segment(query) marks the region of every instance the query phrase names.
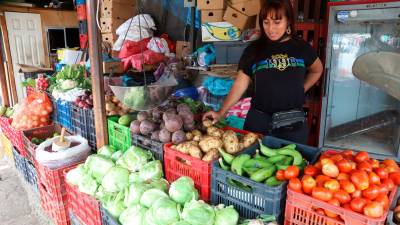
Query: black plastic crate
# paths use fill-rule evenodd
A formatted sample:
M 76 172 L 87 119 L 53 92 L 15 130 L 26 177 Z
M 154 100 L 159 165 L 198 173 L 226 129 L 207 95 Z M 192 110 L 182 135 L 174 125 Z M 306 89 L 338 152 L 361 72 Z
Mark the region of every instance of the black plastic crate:
M 150 137 L 134 134 L 131 132 L 132 145 L 135 145 L 143 148 L 144 149 L 148 150 L 153 153 L 155 159 L 160 161 L 163 162 L 163 152 L 164 143 L 158 142 L 150 139 Z
M 214 42 L 214 44 L 216 52 L 216 64 L 238 64 L 241 56 L 243 53 L 244 49 L 248 46 L 248 42 L 235 41 L 233 42 Z
M 101 213 L 102 225 L 120 225 L 119 221 L 113 218 L 103 206 L 101 205 L 100 209 Z
M 51 113 L 51 118 L 53 122 L 57 122 L 57 102 L 54 97 L 53 97 L 51 93 L 47 93 L 50 100 L 52 104 L 53 108 L 52 115 Z
M 27 180 L 28 180 L 26 172 L 26 167 L 25 162 L 26 162 L 25 160 L 15 148 L 13 146 L 13 156 L 16 169 L 18 170 L 21 175 L 23 175 L 24 179 Z
M 74 133 L 80 135 L 88 140 L 88 142 L 91 148 L 94 149 L 96 148 L 96 139 L 95 132 L 94 117 L 93 110 L 91 109 L 86 109 L 79 107 L 75 104 L 71 102 L 71 113 L 72 129 Z
M 72 211 L 71 209 L 67 210 L 69 211 L 69 215 L 71 223 L 71 225 L 86 225 L 80 222 L 80 221 L 75 215 Z
M 27 175 L 23 177 L 25 177 L 27 182 L 32 186 L 34 191 L 38 194 L 39 194 L 39 192 L 37 184 L 37 171 L 35 167 L 31 162 L 26 159 L 24 159 L 25 161 L 25 174 Z
M 255 182 L 250 179 L 221 169 L 217 160 L 213 163 L 212 176 L 212 184 L 211 201 L 213 205 L 221 204 L 232 205 L 237 209 L 241 217 L 251 219 L 263 214 L 273 215 L 281 220 L 285 207 L 285 203 L 287 187 L 287 181 L 276 187 L 270 187 L 262 183 Z M 322 150 L 316 148 L 299 144 L 295 144 L 297 145 L 296 149 L 302 153 L 303 157 L 311 163 L 315 162 L 318 158 Z M 268 136 L 263 138 L 262 143 L 271 148 L 277 148 L 294 143 L 289 141 L 284 140 Z M 230 179 L 248 186 L 251 190 L 246 190 L 230 185 Z M 260 146 L 256 145 L 242 152 L 253 155 Z

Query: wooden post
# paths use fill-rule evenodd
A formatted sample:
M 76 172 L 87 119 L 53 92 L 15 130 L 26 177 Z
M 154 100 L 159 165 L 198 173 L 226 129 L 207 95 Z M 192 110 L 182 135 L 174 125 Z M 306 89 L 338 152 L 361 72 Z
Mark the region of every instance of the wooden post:
M 4 61 L 2 57 L 2 54 L 0 54 L 0 63 L 1 63 L 0 68 L 0 82 L 1 88 L 2 104 L 6 106 L 10 106 L 10 104 L 8 92 L 7 88 L 8 86 L 5 72 L 4 65 Z M 2 52 L 3 47 L 0 43 L 0 53 Z
M 89 47 L 89 56 L 91 65 L 90 69 L 92 77 L 92 83 L 93 105 L 96 135 L 97 148 L 99 148 L 107 144 L 108 144 L 107 128 L 105 107 L 104 86 L 102 66 L 101 35 L 96 23 L 96 18 L 97 0 L 87 0 L 86 3 L 88 27 Z

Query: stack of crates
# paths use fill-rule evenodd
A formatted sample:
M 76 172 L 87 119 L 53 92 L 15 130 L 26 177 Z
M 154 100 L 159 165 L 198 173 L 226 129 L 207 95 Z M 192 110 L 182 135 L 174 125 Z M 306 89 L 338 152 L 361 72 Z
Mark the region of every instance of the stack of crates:
M 79 22 L 79 26 L 80 44 L 80 48 L 83 49 L 87 49 L 88 47 L 88 27 L 87 18 L 86 1 L 84 0 L 76 0 L 76 5 L 77 15 Z

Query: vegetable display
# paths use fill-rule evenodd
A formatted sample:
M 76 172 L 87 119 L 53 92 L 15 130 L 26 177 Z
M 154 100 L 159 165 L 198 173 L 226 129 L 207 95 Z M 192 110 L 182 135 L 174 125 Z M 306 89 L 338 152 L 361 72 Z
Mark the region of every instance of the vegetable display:
M 219 159 L 219 163 L 222 169 L 229 170 L 238 175 L 248 177 L 252 180 L 257 182 L 264 183 L 268 186 L 278 186 L 286 180 L 297 178 L 301 170 L 307 165 L 307 161 L 302 156 L 300 152 L 296 150 L 296 144 L 290 144 L 278 149 L 272 149 L 266 146 L 259 139 L 260 149 L 257 149 L 255 154 L 252 156 L 248 154 L 241 154 L 236 157 L 229 153 L 220 149 L 219 151 L 222 157 Z
M 329 151 L 324 152 L 315 164 L 307 166 L 304 171 L 304 175 L 301 179 L 297 178 L 290 179 L 288 186 L 291 190 L 308 195 L 319 200 L 327 202 L 336 206 L 345 208 L 372 218 L 378 218 L 384 215 L 389 206 L 389 197 L 391 192 L 396 190 L 396 185 L 400 185 L 400 170 L 395 161 L 387 159 L 381 162 L 369 157 L 367 152 L 359 152 L 356 154 L 349 150 L 341 152 Z M 334 219 L 341 220 L 341 218 L 336 214 L 327 210 L 321 209 L 314 210 Z
M 105 104 L 106 111 L 106 115 L 109 116 L 118 115 L 122 116 L 129 113 L 134 112 L 134 110 L 132 110 L 123 105 L 118 99 L 117 97 L 109 95 L 105 95 L 105 100 L 106 106 Z M 89 98 L 90 100 L 90 97 Z

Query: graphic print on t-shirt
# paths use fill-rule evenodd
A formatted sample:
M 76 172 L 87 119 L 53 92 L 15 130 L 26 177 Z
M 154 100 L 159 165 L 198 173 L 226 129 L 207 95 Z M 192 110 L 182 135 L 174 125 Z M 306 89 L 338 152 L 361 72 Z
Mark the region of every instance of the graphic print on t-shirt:
M 276 69 L 280 71 L 284 71 L 285 70 L 289 67 L 305 67 L 305 64 L 304 59 L 299 59 L 294 57 L 290 57 L 286 54 L 276 54 L 271 56 L 271 58 L 268 58 L 257 63 L 252 66 L 252 70 L 253 74 L 259 70 L 266 69 Z

